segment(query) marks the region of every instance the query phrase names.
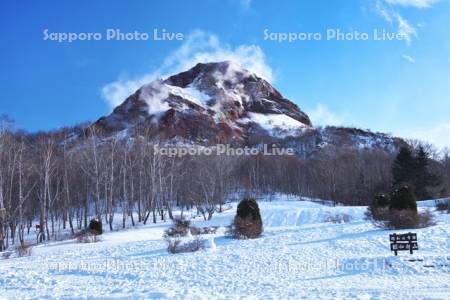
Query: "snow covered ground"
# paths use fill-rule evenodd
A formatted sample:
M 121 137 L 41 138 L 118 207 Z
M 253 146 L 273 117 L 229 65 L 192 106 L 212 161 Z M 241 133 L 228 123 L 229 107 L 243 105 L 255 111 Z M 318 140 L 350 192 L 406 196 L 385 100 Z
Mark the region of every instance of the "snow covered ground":
M 208 238 L 214 238 L 215 250 L 207 249 L 194 253 L 168 254 L 161 236 L 170 223 L 154 224 L 112 233 L 107 232 L 98 243 L 80 244 L 72 240 L 41 245 L 33 248 L 31 256 L 0 260 L 0 297 L 9 299 L 30 298 L 149 299 L 334 299 L 407 298 L 450 299 L 450 219 L 448 214 L 435 213 L 438 225 L 425 229 L 411 230 L 418 233 L 419 251 L 411 255 L 402 251 L 396 258 L 389 250 L 389 231 L 378 229 L 364 219 L 365 207 L 331 207 L 308 201 L 284 200 L 259 202 L 265 229 L 263 237 L 253 240 L 235 240 L 226 238 L 222 230 Z M 235 203 L 232 208 L 223 213 L 214 215 L 213 220 L 206 222 L 196 218 L 193 222 L 196 226 L 228 225 L 235 214 Z M 326 220 L 337 214 L 347 214 L 350 219 L 348 223 L 335 224 Z

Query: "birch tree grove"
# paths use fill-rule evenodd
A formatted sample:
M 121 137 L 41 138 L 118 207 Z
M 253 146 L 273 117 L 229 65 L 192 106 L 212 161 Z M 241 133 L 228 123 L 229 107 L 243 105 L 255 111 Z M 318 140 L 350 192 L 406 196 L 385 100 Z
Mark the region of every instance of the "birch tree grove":
M 29 134 L 14 130 L 11 122 L 6 118 L 0 118 L 0 252 L 14 245 L 24 245 L 35 232 L 34 242 L 40 243 L 64 238 L 88 226 L 90 218 L 98 217 L 103 221 L 107 229 L 112 231 L 139 224 L 162 222 L 173 219 L 175 210 L 182 213 L 187 211 L 208 220 L 216 213 L 221 212 L 226 201 L 238 193 L 283 193 L 330 199 L 346 204 L 363 205 L 371 202 L 373 194 L 389 187 L 391 163 L 394 155 L 386 152 L 330 149 L 308 159 L 295 156 L 275 157 L 259 155 L 246 157 L 240 156 L 203 155 L 180 157 L 168 157 L 154 151 L 155 138 L 151 138 L 147 128 L 139 128 L 128 139 L 104 134 L 97 128 L 90 126 L 66 128 L 57 131 Z M 441 162 L 435 162 L 436 167 L 449 176 L 448 153 Z M 442 188 L 450 189 L 446 180 Z

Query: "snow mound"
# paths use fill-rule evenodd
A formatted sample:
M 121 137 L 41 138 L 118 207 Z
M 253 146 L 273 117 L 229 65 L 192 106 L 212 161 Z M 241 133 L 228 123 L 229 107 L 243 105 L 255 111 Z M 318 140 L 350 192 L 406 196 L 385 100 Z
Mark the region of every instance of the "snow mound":
M 331 207 L 308 201 L 301 201 L 297 202 L 287 201 L 278 201 L 276 202 L 261 202 L 259 203 L 265 228 L 272 227 L 292 227 L 310 224 L 317 224 L 326 222 L 331 217 L 338 215 L 342 216 L 347 215 L 352 222 L 355 222 L 364 220 L 365 216 L 366 207 Z

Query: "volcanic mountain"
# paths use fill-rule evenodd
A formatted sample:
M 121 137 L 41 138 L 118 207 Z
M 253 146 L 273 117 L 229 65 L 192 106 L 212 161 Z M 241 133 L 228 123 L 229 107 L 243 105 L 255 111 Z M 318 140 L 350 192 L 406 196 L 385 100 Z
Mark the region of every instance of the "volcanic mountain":
M 234 145 L 253 145 L 267 142 L 295 148 L 297 154 L 306 157 L 330 147 L 361 149 L 378 149 L 391 153 L 397 151 L 405 142 L 401 139 L 382 133 L 373 133 L 367 130 L 339 127 L 314 128 L 308 116 L 295 104 L 286 98 L 269 83 L 265 80 L 232 62 L 225 61 L 212 63 L 200 63 L 189 70 L 172 76 L 164 80 L 157 80 L 144 85 L 131 95 L 109 115 L 99 119 L 94 125 L 107 135 L 135 136 L 144 134 L 157 142 L 208 145 L 227 143 Z
M 108 116 L 100 118 L 95 124 L 108 132 L 116 132 L 126 130 L 131 130 L 138 125 L 144 125 L 160 139 L 165 140 L 181 140 L 205 144 L 242 142 L 253 136 L 267 136 L 277 138 L 283 138 L 287 136 L 297 136 L 306 130 L 312 128 L 312 124 L 309 118 L 296 104 L 285 98 L 267 81 L 231 62 L 227 61 L 214 63 L 200 63 L 189 70 L 172 76 L 164 80 L 157 80 L 143 86 L 130 96 Z

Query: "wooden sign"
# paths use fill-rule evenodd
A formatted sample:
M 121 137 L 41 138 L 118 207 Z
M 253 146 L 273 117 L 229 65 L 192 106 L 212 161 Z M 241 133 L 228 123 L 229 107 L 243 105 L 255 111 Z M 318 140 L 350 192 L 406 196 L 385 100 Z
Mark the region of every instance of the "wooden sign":
M 400 251 L 408 251 L 409 249 L 410 254 L 413 254 L 413 250 L 418 250 L 417 235 L 418 234 L 414 233 L 408 232 L 410 233 L 402 234 L 390 234 L 390 245 L 391 251 L 395 251 L 394 252 L 397 257 L 397 252 Z

